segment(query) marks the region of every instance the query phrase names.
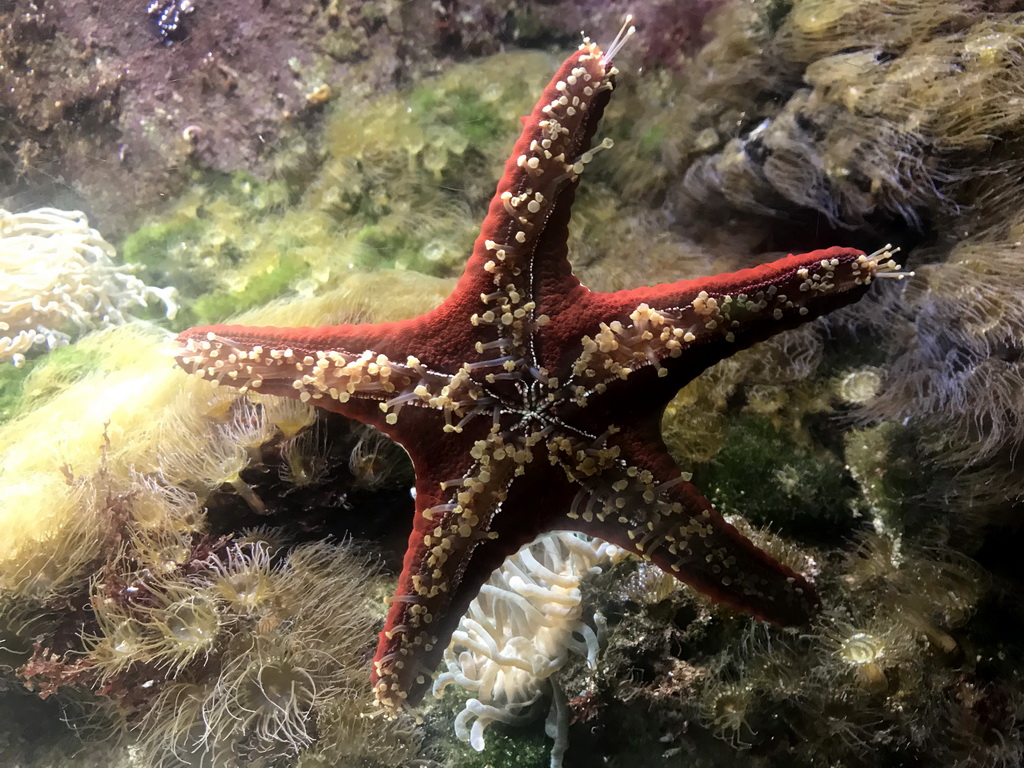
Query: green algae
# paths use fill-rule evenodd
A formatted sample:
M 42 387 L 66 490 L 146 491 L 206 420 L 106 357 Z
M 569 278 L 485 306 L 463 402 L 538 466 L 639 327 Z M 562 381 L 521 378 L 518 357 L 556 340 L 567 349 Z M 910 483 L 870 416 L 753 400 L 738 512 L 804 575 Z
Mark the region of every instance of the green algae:
M 413 232 L 409 232 L 389 221 L 382 222 L 364 227 L 350 240 L 350 257 L 354 265 L 365 270 L 371 270 L 383 260 L 392 261 L 394 265 L 420 272 L 424 271 L 424 254 L 426 250 L 426 241 Z
M 427 133 L 440 127 L 447 127 L 457 130 L 467 145 L 479 148 L 506 136 L 509 127 L 506 118 L 507 108 L 503 106 L 501 99 L 477 87 L 473 87 L 459 78 L 450 86 L 433 83 L 416 88 L 408 97 L 409 112 L 410 118 L 422 125 Z
M 202 295 L 194 301 L 186 311 L 187 317 L 183 319 L 183 326 L 198 324 L 211 324 L 265 304 L 271 300 L 289 292 L 300 278 L 308 274 L 308 265 L 296 260 L 284 260 L 278 263 L 269 265 L 264 272 L 250 276 L 243 291 L 219 290 Z
M 451 768 L 544 768 L 551 764 L 551 746 L 542 733 L 543 718 L 538 718 L 525 728 L 512 728 L 498 722 L 487 727 L 483 750 L 479 752 L 456 738 L 451 726 L 458 714 L 463 711 L 468 694 L 450 685 L 441 697 L 430 705 L 427 726 L 431 733 L 431 739 L 445 755 L 447 764 Z
M 551 764 L 550 748 L 539 735 L 532 737 L 524 734 L 520 731 L 503 733 L 497 725 L 488 730 L 486 748 L 479 754 L 461 742 L 453 742 L 448 754 L 451 768 L 543 768 Z
M 279 171 L 281 181 L 261 181 L 244 174 L 202 177 L 168 209 L 125 238 L 121 246 L 125 260 L 136 265 L 147 280 L 174 284 L 179 289 L 181 310 L 173 328 L 219 321 L 295 290 L 329 290 L 349 270 L 407 269 L 441 277 L 460 274 L 523 114 L 527 113 L 555 63 L 553 57 L 536 52 L 498 55 L 469 65 L 459 65 L 404 92 L 365 95 L 353 94 L 342 103 L 330 103 L 319 150 L 310 148 Z M 686 154 L 687 130 L 680 130 L 688 103 L 671 77 L 653 76 L 639 83 L 639 91 L 624 90 L 608 129 L 623 148 L 604 154 L 609 162 L 595 165 L 593 189 L 577 202 L 577 220 L 598 225 L 585 232 L 574 224 L 573 249 L 614 250 L 612 261 L 641 249 L 652 230 L 639 219 L 628 240 L 614 237 L 611 225 L 624 197 L 640 206 L 663 193 L 673 170 L 667 158 Z M 665 234 L 657 236 L 662 253 L 678 253 L 678 246 Z
M 29 360 L 20 368 L 10 365 L 0 366 L 0 423 L 5 422 L 20 411 L 23 401 L 22 393 L 25 381 L 32 369 L 35 361 Z
M 541 54 L 506 54 L 468 66 L 456 66 L 438 78 L 422 83 L 410 92 L 356 99 L 331 117 L 324 133 L 325 158 L 321 171 L 310 184 L 306 203 L 333 216 L 343 234 L 348 232 L 356 246 L 353 260 L 358 268 L 404 268 L 444 277 L 460 273 L 517 128 L 516 117 L 525 113 L 550 70 L 551 59 Z
M 717 509 L 724 514 L 740 514 L 755 524 L 784 528 L 789 533 L 827 530 L 834 536 L 852 523 L 852 506 L 857 496 L 857 489 L 839 460 L 820 444 L 802 444 L 762 415 L 734 415 L 727 424 L 724 442 L 714 461 L 694 471 L 695 483 L 706 492 Z
M 306 291 L 331 289 L 347 272 L 399 268 L 445 277 L 460 273 L 517 126 L 516 116 L 524 114 L 550 71 L 552 58 L 537 53 L 502 55 L 470 66 L 461 65 L 406 92 L 354 97 L 330 107 L 321 150 L 304 160 L 305 172 L 290 168 L 285 181 L 260 181 L 244 174 L 205 177 L 165 211 L 123 240 L 123 257 L 151 281 L 174 284 L 179 289 L 181 309 L 174 328 L 219 321 L 301 288 Z
M 312 260 L 307 255 L 328 248 L 332 240 L 330 231 L 323 221 L 300 211 L 286 213 L 280 227 L 273 217 L 263 213 L 257 201 L 240 202 L 217 196 L 215 192 L 196 190 L 195 194 L 182 202 L 170 220 L 149 225 L 126 239 L 124 247 L 126 259 L 147 265 L 149 271 L 158 272 L 177 286 L 181 300 L 181 309 L 174 323 L 175 330 L 199 322 L 216 322 L 289 293 L 310 272 Z
M 182 296 L 193 296 L 208 288 L 213 278 L 203 270 L 193 267 L 188 244 L 195 241 L 202 231 L 202 221 L 192 213 L 181 211 L 144 226 L 127 236 L 121 244 L 119 250 L 125 263 L 139 266 L 138 274 L 145 280 L 166 280 L 174 284 Z
M 73 344 L 56 347 L 43 357 L 31 358 L 20 368 L 10 365 L 0 366 L 0 424 L 28 410 L 37 407 L 84 376 L 100 368 L 100 353 L 96 350 L 83 348 Z

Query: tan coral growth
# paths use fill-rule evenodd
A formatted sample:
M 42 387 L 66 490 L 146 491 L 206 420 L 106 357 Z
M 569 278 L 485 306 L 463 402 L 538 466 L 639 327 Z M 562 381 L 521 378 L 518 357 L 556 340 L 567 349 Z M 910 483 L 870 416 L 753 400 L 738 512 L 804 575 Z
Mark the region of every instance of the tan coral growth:
M 744 127 L 729 139 L 721 130 L 718 151 L 698 157 L 686 171 L 684 186 L 689 200 L 770 215 L 802 209 L 817 211 L 834 225 L 859 226 L 876 218 L 894 216 L 919 229 L 934 221 L 957 221 L 956 234 L 989 230 L 1001 216 L 987 201 L 1009 205 L 1019 197 L 1021 112 L 1022 15 L 1018 13 L 983 13 L 963 4 L 939 0 L 917 3 L 868 1 L 843 3 L 797 0 L 776 33 L 750 22 L 742 33 L 759 36 L 764 61 L 735 71 L 708 66 L 704 91 L 716 88 L 736 97 L 736 116 Z M 781 108 L 777 97 L 739 107 L 740 94 L 759 96 L 775 89 L 785 92 Z M 764 84 L 764 70 L 777 73 L 774 85 Z M 727 37 L 740 32 L 720 28 Z

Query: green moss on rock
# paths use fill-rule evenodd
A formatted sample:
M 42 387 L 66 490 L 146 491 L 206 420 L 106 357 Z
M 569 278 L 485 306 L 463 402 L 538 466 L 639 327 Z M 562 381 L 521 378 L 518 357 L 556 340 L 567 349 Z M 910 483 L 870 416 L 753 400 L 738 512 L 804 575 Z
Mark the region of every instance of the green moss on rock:
M 822 445 L 798 443 L 790 434 L 773 425 L 768 418 L 757 415 L 737 415 L 729 421 L 725 443 L 714 460 L 695 471 L 695 483 L 706 492 L 717 509 L 724 514 L 739 514 L 757 525 L 781 526 L 791 533 L 820 529 L 823 525 L 834 529 L 838 523 L 844 527 L 852 522 L 852 505 L 857 495 L 855 486 L 841 462 Z
M 55 347 L 46 356 L 27 360 L 21 369 L 11 365 L 0 365 L 0 424 L 26 409 L 36 407 L 68 386 L 99 367 L 100 361 L 95 351 L 83 349 L 74 345 Z
M 551 764 L 551 746 L 542 733 L 543 717 L 540 711 L 534 724 L 523 727 L 513 727 L 495 723 L 486 730 L 484 750 L 478 753 L 468 744 L 460 741 L 455 737 L 451 726 L 457 714 L 462 711 L 467 696 L 465 692 L 450 687 L 433 709 L 428 725 L 433 734 L 431 740 L 444 752 L 448 768 L 544 768 Z

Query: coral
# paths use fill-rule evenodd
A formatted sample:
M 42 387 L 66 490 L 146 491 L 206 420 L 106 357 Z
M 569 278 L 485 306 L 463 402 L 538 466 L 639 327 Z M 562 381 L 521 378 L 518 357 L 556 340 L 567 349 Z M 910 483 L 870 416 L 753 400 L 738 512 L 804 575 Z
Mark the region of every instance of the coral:
M 0 430 L 2 520 L 6 543 L 0 557 L 0 633 L 5 685 L 26 682 L 40 695 L 57 699 L 88 728 L 111 740 L 111 751 L 130 749 L 141 765 L 174 765 L 179 757 L 239 765 L 261 760 L 293 762 L 303 757 L 344 755 L 357 762 L 371 759 L 382 743 L 403 760 L 416 760 L 420 740 L 407 718 L 370 728 L 367 653 L 378 613 L 372 606 L 379 593 L 378 565 L 351 544 L 302 543 L 267 528 L 248 533 L 222 509 L 253 467 L 293 492 L 301 487 L 296 477 L 282 482 L 269 462 L 280 455 L 280 445 L 315 433 L 309 411 L 264 398 L 261 403 L 194 388 L 165 363 L 162 335 L 150 326 L 130 324 L 82 338 L 75 346 L 92 360 L 90 371 L 76 381 L 65 381 Z M 367 312 L 367 297 L 396 294 L 391 306 L 414 310 L 409 286 L 424 305 L 436 300 L 433 285 L 410 275 L 353 278 L 349 289 L 311 304 L 272 307 L 264 311 L 268 322 L 305 317 L 309 323 L 332 311 L 340 321 Z M 352 435 L 330 458 L 347 471 L 350 450 L 360 438 Z M 284 502 L 260 518 L 279 525 Z M 42 361 L 35 372 L 44 375 L 51 361 Z
M 115 250 L 96 230 L 89 227 L 87 218 L 80 211 L 63 211 L 52 208 L 42 208 L 19 214 L 0 209 L 0 263 L 3 274 L 0 297 L 0 362 L 9 360 L 18 366 L 24 365 L 26 357 L 42 347 L 52 349 L 87 331 L 124 323 L 132 318 L 128 311 L 135 306 L 145 308 L 152 299 L 162 303 L 166 317 L 173 318 L 177 309 L 172 288 L 157 288 L 147 285 L 114 262 Z

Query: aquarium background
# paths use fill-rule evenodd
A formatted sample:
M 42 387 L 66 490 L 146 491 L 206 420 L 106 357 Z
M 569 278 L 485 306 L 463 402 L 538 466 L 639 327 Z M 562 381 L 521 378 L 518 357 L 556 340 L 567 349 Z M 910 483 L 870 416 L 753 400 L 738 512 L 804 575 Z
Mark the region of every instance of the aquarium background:
M 0 751 L 7 766 L 620 766 L 643 760 L 657 766 L 1017 766 L 1024 760 L 1021 573 L 1024 415 L 1024 4 L 863 0 L 361 2 L 357 1 L 0 2 L 0 670 Z M 732 613 L 615 549 L 564 534 L 544 538 L 506 564 L 468 615 L 438 674 L 438 697 L 393 718 L 373 706 L 368 665 L 411 526 L 411 467 L 403 451 L 370 429 L 289 401 L 247 399 L 183 375 L 169 353 L 173 333 L 204 322 L 309 325 L 408 318 L 437 305 L 458 278 L 519 127 L 551 75 L 584 33 L 608 42 L 631 11 L 638 31 L 615 61 L 621 73 L 600 132 L 616 143 L 587 166 L 574 210 L 569 249 L 576 274 L 594 290 L 612 290 L 725 272 L 820 247 L 846 245 L 873 251 L 891 242 L 912 278 L 884 283 L 855 305 L 733 356 L 682 389 L 662 422 L 671 451 L 721 513 L 777 558 L 815 579 L 823 605 L 810 627 L 784 631 Z

